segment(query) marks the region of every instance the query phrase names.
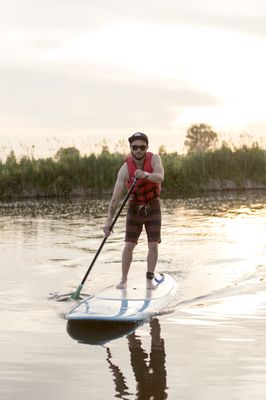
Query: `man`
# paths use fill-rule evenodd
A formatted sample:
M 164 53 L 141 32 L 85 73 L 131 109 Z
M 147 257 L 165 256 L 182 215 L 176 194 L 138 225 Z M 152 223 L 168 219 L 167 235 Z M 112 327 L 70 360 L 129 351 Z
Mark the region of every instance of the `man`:
M 130 145 L 130 154 L 126 161 L 119 170 L 108 212 L 106 223 L 104 227 L 104 232 L 106 236 L 110 236 L 110 228 L 115 212 L 122 197 L 125 185 L 129 188 L 133 181 L 135 176 L 138 178 L 129 200 L 126 223 L 125 245 L 122 255 L 122 275 L 120 283 L 116 286 L 119 290 L 127 287 L 127 278 L 133 255 L 133 251 L 137 243 L 144 224 L 146 230 L 148 241 L 147 270 L 146 276 L 148 289 L 156 288 L 153 282 L 155 268 L 158 258 L 158 244 L 161 240 L 160 236 L 161 228 L 161 213 L 159 196 L 160 194 L 160 186 L 164 178 L 164 172 L 160 156 L 148 152 L 148 138 L 144 133 L 138 132 L 132 135 L 128 140 Z

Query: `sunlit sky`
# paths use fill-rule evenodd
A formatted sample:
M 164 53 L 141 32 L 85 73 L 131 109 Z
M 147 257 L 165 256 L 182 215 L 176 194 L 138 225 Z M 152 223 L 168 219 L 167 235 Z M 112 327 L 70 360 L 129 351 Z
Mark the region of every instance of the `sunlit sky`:
M 35 156 L 53 154 L 61 146 L 76 146 L 83 153 L 94 151 L 104 138 L 111 149 L 120 141 L 125 141 L 134 132 L 143 131 L 150 137 L 150 149 L 155 152 L 163 143 L 168 151 L 183 151 L 186 132 L 191 124 L 203 122 L 212 126 L 222 139 L 238 143 L 241 135 L 243 141 L 249 141 L 251 136 L 266 148 L 266 115 L 265 110 L 266 78 L 266 0 L 68 0 L 0 0 L 0 106 L 0 156 L 3 157 L 12 147 L 17 153 L 30 151 L 33 144 Z

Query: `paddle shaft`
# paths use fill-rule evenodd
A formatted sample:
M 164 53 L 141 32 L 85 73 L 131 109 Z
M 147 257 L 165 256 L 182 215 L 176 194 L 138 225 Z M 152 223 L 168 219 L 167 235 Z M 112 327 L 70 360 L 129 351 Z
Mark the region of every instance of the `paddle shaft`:
M 73 293 L 71 297 L 72 299 L 76 299 L 78 298 L 81 291 L 85 282 L 86 282 L 88 276 L 100 253 L 104 245 L 107 240 L 108 236 L 105 236 L 89 267 L 85 275 L 75 293 Z M 110 230 L 111 232 L 113 228 L 126 203 L 129 197 L 133 190 L 137 180 L 136 176 L 133 182 L 128 191 L 121 205 L 110 226 Z

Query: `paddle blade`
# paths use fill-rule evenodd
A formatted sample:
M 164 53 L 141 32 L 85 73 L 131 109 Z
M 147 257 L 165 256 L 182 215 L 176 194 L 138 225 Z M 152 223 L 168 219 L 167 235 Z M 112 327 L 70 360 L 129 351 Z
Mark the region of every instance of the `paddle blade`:
M 84 294 L 80 295 L 76 292 L 74 293 L 60 294 L 57 292 L 53 292 L 55 293 L 50 293 L 49 297 L 48 295 L 48 300 L 53 300 L 57 302 L 69 302 L 73 300 L 75 301 L 78 300 L 83 300 L 91 296 L 91 294 L 87 294 L 83 293 Z M 76 297 L 77 295 L 77 299 Z
M 70 299 L 73 300 L 77 300 L 79 298 L 81 290 L 82 290 L 83 286 L 83 284 L 81 283 L 75 292 L 71 295 Z

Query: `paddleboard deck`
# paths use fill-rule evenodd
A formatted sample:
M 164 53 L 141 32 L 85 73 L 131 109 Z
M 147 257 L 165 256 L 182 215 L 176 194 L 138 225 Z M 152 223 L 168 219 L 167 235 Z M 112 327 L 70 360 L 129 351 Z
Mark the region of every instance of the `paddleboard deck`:
M 114 286 L 107 287 L 96 294 L 87 298 L 70 310 L 67 315 L 67 320 L 100 321 L 123 322 L 129 323 L 147 320 L 158 314 L 161 310 L 167 306 L 176 293 L 177 287 L 177 282 L 170 274 L 156 274 L 157 283 L 154 279 L 155 289 L 146 289 L 146 281 L 143 276 L 129 280 L 127 289 L 118 289 Z

